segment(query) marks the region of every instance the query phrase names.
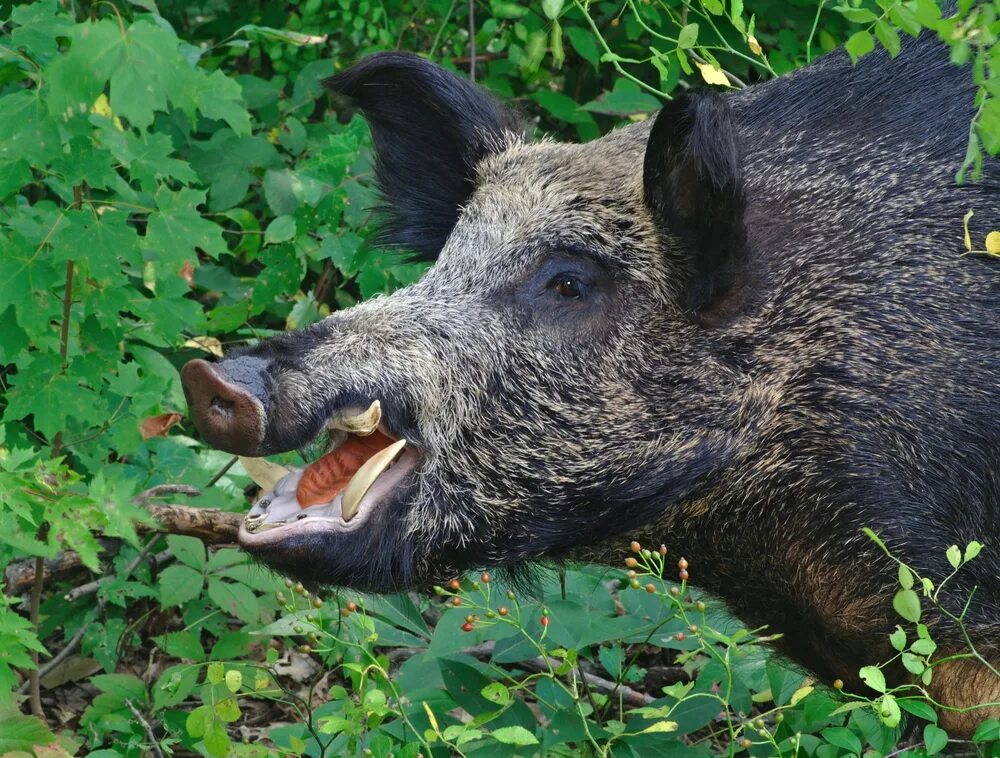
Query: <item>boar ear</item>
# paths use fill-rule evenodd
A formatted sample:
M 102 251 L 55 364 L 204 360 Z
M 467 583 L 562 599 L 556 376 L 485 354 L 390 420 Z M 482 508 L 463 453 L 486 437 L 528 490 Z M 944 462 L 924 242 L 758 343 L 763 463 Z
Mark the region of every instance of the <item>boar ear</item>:
M 377 181 L 385 203 L 383 241 L 417 252 L 418 259 L 434 260 L 451 232 L 461 208 L 475 189 L 475 166 L 489 153 L 499 152 L 525 132 L 519 118 L 485 90 L 411 53 L 384 53 L 371 55 L 326 82 L 329 88 L 352 99 L 369 122 L 375 147 Z
M 711 93 L 680 95 L 660 111 L 649 135 L 644 159 L 643 178 L 646 203 L 665 234 L 680 240 L 689 270 L 682 305 L 695 311 L 708 307 L 730 292 L 738 282 L 746 261 L 745 206 L 737 133 L 732 111 L 722 97 Z

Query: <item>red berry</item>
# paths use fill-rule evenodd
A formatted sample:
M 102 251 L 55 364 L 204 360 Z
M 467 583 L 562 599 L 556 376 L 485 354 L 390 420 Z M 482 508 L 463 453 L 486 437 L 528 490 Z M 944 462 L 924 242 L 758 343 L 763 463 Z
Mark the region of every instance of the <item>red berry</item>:
M 481 576 L 481 579 L 482 583 L 486 584 L 490 583 L 491 579 L 490 574 L 487 572 L 483 572 Z
M 357 604 L 353 601 L 349 601 L 346 605 L 346 609 L 350 612 L 357 612 L 358 608 Z
M 448 584 L 449 589 L 453 591 L 458 591 L 461 586 L 460 580 L 457 578 L 451 580 Z
M 497 612 L 502 617 L 506 617 L 509 613 L 509 611 L 507 607 L 500 607 Z
M 549 624 L 549 617 L 547 616 L 542 616 L 541 621 L 541 625 L 546 628 Z
M 689 565 L 685 558 L 681 557 L 678 561 L 677 565 L 680 570 L 686 570 Z
M 632 557 L 630 557 L 625 560 L 625 565 L 629 568 L 634 568 L 638 565 L 638 561 Z
M 678 641 L 682 641 L 686 639 L 686 635 L 682 632 L 679 632 L 674 635 L 674 638 Z
M 686 570 L 682 570 L 678 572 L 678 576 L 681 581 L 685 581 L 689 578 L 689 574 Z
M 472 623 L 468 622 L 465 622 L 461 627 L 464 632 L 472 632 L 474 628 Z
M 461 605 L 461 598 L 457 597 L 453 597 L 451 601 L 451 604 L 456 607 Z
M 641 549 L 640 543 L 636 541 L 632 541 L 630 545 L 630 550 L 634 553 L 639 553 Z
M 666 556 L 667 552 L 668 552 L 666 546 L 662 544 L 661 544 L 659 548 L 658 549 L 659 554 L 662 556 Z
M 654 584 L 653 583 L 649 583 L 645 586 L 645 590 L 650 594 L 654 594 L 656 590 L 656 588 Z

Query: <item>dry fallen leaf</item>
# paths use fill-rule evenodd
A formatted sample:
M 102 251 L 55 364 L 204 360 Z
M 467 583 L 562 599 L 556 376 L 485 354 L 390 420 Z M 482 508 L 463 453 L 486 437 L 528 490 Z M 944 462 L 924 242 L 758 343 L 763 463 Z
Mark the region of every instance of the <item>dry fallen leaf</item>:
M 194 287 L 194 279 L 193 275 L 194 269 L 193 265 L 190 261 L 185 261 L 179 271 L 180 276 L 183 278 L 189 287 Z
M 166 436 L 172 426 L 180 422 L 183 417 L 181 413 L 171 412 L 145 418 L 140 422 L 140 434 L 144 440 L 159 436 Z

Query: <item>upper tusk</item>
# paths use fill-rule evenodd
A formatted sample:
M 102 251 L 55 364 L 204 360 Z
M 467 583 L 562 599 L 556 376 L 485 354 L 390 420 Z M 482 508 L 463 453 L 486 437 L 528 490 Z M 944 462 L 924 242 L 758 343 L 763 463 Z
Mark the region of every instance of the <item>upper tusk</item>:
M 344 416 L 333 420 L 330 424 L 332 428 L 345 431 L 360 436 L 367 436 L 373 434 L 377 429 L 381 421 L 382 414 L 380 401 L 376 399 L 371 404 L 366 411 L 353 416 Z

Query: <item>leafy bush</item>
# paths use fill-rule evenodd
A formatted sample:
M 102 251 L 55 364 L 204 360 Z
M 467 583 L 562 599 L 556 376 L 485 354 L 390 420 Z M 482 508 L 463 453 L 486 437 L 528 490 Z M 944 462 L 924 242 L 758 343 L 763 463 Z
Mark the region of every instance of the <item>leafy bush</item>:
M 423 52 L 514 101 L 534 118 L 540 131 L 590 140 L 619 123 L 648 117 L 671 92 L 700 80 L 751 83 L 793 69 L 846 39 L 854 56 L 872 47 L 872 34 L 893 53 L 902 32 L 933 26 L 952 45 L 956 61 L 974 60 L 981 104 L 970 133 L 969 165 L 998 149 L 997 6 L 963 1 L 955 18 L 941 22 L 931 0 L 850 3 L 830 10 L 823 2 L 760 0 L 749 17 L 739 0 L 514 3 L 441 0 L 250 2 L 134 0 L 130 3 L 41 0 L 0 9 L 0 276 L 6 296 L 0 307 L 0 563 L 25 570 L 74 555 L 84 568 L 46 595 L 39 580 L 26 602 L 0 602 L 0 753 L 53 741 L 39 720 L 19 715 L 14 694 L 38 690 L 24 678 L 41 663 L 47 676 L 85 685 L 51 685 L 46 698 L 86 695 L 86 710 L 59 726 L 61 749 L 139 755 L 143 749 L 254 753 L 261 747 L 233 743 L 237 723 L 294 719 L 296 724 L 254 730 L 285 752 L 464 752 L 641 753 L 653 746 L 698 753 L 751 749 L 752 754 L 890 750 L 897 734 L 866 709 L 838 712 L 840 700 L 784 668 L 709 600 L 688 602 L 687 586 L 661 582 L 657 553 L 641 559 L 653 592 L 617 592 L 607 569 L 585 568 L 542 579 L 538 599 L 505 601 L 507 589 L 482 581 L 434 596 L 303 600 L 229 548 L 208 550 L 191 536 L 148 537 L 148 504 L 165 495 L 184 495 L 186 507 L 243 511 L 251 481 L 231 457 L 205 448 L 188 433 L 177 369 L 186 359 L 317 321 L 332 311 L 415 280 L 422 270 L 372 245 L 370 152 L 366 126 L 329 100 L 320 81 L 367 51 L 397 47 Z M 665 692 L 648 675 L 668 670 Z M 927 752 L 941 740 L 934 731 L 924 734 Z

